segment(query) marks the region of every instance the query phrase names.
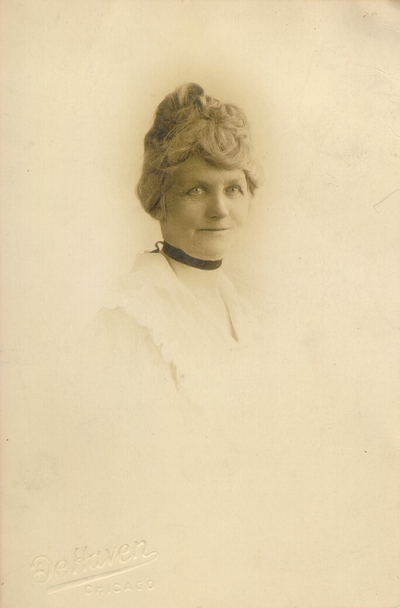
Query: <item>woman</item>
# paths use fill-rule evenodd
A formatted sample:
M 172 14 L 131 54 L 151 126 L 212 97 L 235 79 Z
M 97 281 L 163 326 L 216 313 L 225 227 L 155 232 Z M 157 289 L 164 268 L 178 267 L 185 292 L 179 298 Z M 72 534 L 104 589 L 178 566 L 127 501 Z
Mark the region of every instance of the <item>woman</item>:
M 163 241 L 158 243 L 155 251 L 139 254 L 132 272 L 114 299 L 114 313 L 129 326 L 134 341 L 142 345 L 140 360 L 144 359 L 143 350 L 150 350 L 150 359 L 160 358 L 169 368 L 169 373 L 179 391 L 184 391 L 195 401 L 230 388 L 238 352 L 251 348 L 257 328 L 249 305 L 241 298 L 220 268 L 225 254 L 234 241 L 236 232 L 245 222 L 251 199 L 258 185 L 258 167 L 253 157 L 246 118 L 240 109 L 207 96 L 198 84 L 184 84 L 166 97 L 158 107 L 152 127 L 145 137 L 143 171 L 136 191 L 144 210 L 160 222 Z M 243 358 L 240 366 L 243 374 Z
M 240 109 L 207 96 L 197 84 L 187 84 L 174 91 L 159 105 L 152 128 L 146 136 L 143 171 L 137 190 L 143 208 L 159 222 L 163 238 L 154 251 L 140 253 L 131 272 L 118 289 L 103 316 L 100 328 L 106 339 L 81 367 L 86 377 L 89 365 L 94 372 L 88 384 L 88 396 L 82 396 L 84 418 L 78 428 L 90 429 L 89 443 L 94 453 L 87 466 L 94 481 L 83 488 L 90 497 L 98 496 L 105 482 L 112 506 L 103 518 L 113 517 L 115 529 L 134 527 L 161 555 L 154 576 L 162 606 L 255 606 L 250 593 L 265 586 L 262 569 L 271 557 L 264 549 L 275 523 L 268 506 L 270 488 L 282 471 L 275 462 L 282 450 L 279 428 L 281 379 L 273 378 L 279 373 L 278 354 L 272 347 L 273 340 L 259 340 L 260 325 L 252 310 L 221 270 L 222 259 L 244 221 L 258 182 L 258 170 L 250 148 L 248 125 Z M 100 351 L 100 368 L 93 361 Z M 100 473 L 90 467 L 99 462 Z

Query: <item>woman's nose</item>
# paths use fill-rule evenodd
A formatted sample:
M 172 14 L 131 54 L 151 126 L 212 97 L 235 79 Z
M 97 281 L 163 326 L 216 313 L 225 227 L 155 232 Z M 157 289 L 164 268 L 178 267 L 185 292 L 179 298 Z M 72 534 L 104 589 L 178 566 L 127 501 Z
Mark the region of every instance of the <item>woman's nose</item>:
M 226 217 L 229 213 L 226 200 L 223 192 L 215 192 L 211 197 L 208 212 L 209 217 L 219 218 L 218 219 Z

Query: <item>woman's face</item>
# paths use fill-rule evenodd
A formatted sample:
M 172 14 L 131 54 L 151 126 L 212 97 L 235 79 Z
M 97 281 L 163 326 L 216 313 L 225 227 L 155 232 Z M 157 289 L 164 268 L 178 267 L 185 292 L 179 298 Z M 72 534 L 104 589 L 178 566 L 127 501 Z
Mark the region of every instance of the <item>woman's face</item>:
M 170 184 L 166 196 L 165 214 L 160 220 L 163 237 L 169 244 L 182 250 L 190 256 L 206 260 L 216 260 L 221 259 L 232 242 L 236 231 L 243 223 L 247 216 L 251 196 L 247 187 L 247 181 L 243 170 L 226 170 L 213 167 L 199 157 L 193 157 L 177 168 L 170 177 Z

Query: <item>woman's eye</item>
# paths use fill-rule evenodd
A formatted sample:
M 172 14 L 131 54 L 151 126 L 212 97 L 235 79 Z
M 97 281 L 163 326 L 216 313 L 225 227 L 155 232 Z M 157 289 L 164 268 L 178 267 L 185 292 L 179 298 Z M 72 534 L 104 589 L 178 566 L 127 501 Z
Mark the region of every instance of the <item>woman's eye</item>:
M 236 185 L 237 186 L 231 186 L 227 189 L 228 193 L 234 194 L 239 193 L 243 192 L 242 191 L 241 187 Z
M 189 195 L 199 195 L 204 193 L 204 189 L 200 187 L 195 187 L 191 189 L 188 192 Z

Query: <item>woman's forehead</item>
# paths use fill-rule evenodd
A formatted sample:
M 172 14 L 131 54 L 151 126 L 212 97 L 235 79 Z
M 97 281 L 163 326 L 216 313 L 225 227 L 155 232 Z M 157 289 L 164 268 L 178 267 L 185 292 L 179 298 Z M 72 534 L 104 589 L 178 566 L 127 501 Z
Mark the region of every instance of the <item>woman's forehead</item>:
M 222 183 L 234 181 L 246 181 L 244 171 L 240 169 L 232 169 L 234 170 L 219 168 L 215 167 L 209 164 L 203 159 L 199 157 L 193 157 L 175 169 L 170 178 L 171 184 L 173 186 L 178 186 L 182 184 L 190 183 L 194 181 L 198 182 L 213 183 Z

